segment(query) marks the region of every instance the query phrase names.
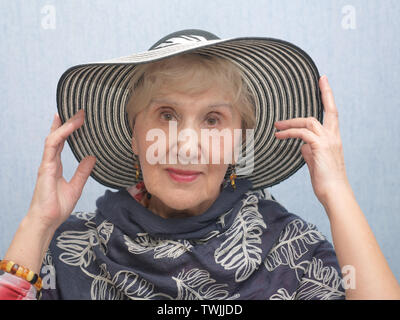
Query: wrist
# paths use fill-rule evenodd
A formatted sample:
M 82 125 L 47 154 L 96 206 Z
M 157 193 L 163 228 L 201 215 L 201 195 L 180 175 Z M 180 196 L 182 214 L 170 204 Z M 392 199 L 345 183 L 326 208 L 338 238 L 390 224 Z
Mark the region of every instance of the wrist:
M 34 229 L 44 234 L 44 235 L 53 234 L 59 226 L 60 225 L 56 222 L 52 220 L 47 219 L 38 214 L 39 210 L 37 210 L 30 208 L 27 214 L 22 220 L 20 224 L 21 227 L 29 228 Z
M 329 191 L 325 197 L 320 201 L 321 203 L 324 207 L 329 216 L 330 212 L 334 211 L 333 209 L 338 207 L 339 204 L 344 202 L 348 202 L 350 200 L 355 200 L 354 194 L 352 189 L 349 183 L 347 182 L 343 182 L 333 185 L 329 190 Z
M 34 240 L 37 245 L 41 250 L 44 255 L 56 230 L 58 226 L 54 224 L 53 225 L 49 225 L 37 218 L 26 215 L 22 220 L 20 224 L 19 228 L 22 233 Z
M 13 261 L 18 264 L 26 267 L 38 274 L 39 273 L 43 258 L 56 229 L 55 227 L 48 227 L 39 220 L 27 215 L 22 220 L 6 253 L 3 259 Z

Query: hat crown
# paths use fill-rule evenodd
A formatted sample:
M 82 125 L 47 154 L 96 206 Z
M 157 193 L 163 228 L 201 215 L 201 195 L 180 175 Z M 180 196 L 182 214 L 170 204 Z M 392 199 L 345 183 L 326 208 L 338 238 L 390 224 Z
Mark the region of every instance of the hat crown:
M 182 44 L 197 42 L 202 42 L 212 40 L 220 39 L 219 37 L 207 31 L 202 30 L 198 29 L 186 29 L 180 31 L 174 32 L 164 37 L 158 41 L 152 46 L 151 46 L 149 50 L 153 50 L 161 48 L 175 45 Z

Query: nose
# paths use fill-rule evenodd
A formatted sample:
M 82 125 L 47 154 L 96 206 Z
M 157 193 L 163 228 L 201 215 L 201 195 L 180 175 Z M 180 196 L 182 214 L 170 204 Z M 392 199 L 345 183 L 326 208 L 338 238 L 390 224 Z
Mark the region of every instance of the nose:
M 196 130 L 195 128 L 191 127 L 186 127 L 178 131 L 177 141 L 178 155 L 177 153 L 178 159 L 178 163 L 185 164 L 201 164 L 201 153 L 200 130 Z
M 168 148 L 168 152 L 167 163 L 172 164 L 180 163 L 181 164 L 197 164 L 201 163 L 201 155 L 200 138 L 199 132 L 194 125 L 190 123 L 183 126 L 182 123 L 178 126 L 176 121 L 170 121 L 169 123 L 168 142 L 167 140 Z

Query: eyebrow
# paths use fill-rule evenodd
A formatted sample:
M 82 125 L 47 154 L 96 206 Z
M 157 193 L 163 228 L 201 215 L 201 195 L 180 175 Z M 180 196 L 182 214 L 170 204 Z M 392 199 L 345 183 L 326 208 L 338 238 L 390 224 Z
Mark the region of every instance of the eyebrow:
M 171 100 L 165 99 L 151 99 L 150 104 L 155 103 L 162 104 L 166 104 L 174 106 L 179 106 L 179 103 L 177 103 Z M 222 102 L 220 103 L 216 103 L 208 106 L 209 108 L 226 107 L 232 109 L 232 105 L 230 103 Z

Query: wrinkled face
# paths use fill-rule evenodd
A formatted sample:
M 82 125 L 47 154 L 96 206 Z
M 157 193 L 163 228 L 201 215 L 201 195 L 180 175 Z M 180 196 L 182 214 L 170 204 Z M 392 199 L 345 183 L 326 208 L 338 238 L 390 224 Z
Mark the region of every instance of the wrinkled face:
M 237 142 L 234 137 L 234 129 L 241 129 L 241 118 L 239 112 L 231 105 L 231 101 L 227 93 L 217 85 L 198 94 L 192 96 L 182 92 L 161 90 L 151 101 L 147 108 L 137 114 L 133 131 L 132 144 L 133 152 L 138 155 L 144 181 L 146 188 L 152 195 L 151 201 L 164 208 L 167 216 L 169 212 L 180 212 L 184 215 L 198 215 L 205 211 L 216 199 L 220 192 L 220 188 L 229 165 L 234 161 L 231 154 L 227 161 L 226 150 L 232 150 Z M 176 130 L 171 130 L 175 126 Z M 225 138 L 230 135 L 230 139 Z

